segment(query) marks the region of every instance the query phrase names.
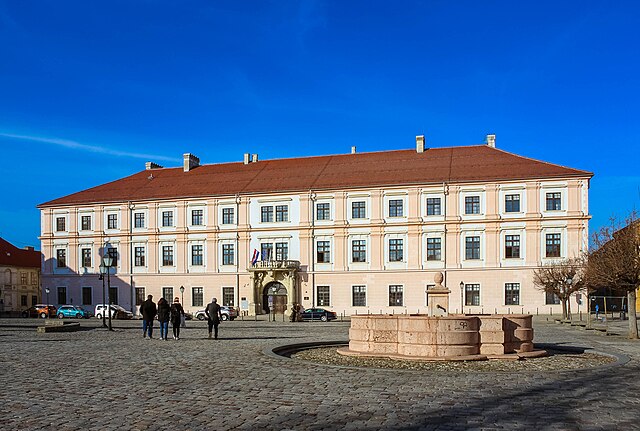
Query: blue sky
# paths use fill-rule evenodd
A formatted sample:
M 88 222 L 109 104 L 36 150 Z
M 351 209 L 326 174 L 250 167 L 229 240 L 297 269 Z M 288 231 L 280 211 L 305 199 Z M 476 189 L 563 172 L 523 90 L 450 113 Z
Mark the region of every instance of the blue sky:
M 165 166 L 180 166 L 182 152 L 193 152 L 205 163 L 240 161 L 244 152 L 259 153 L 261 159 L 349 152 L 353 144 L 361 151 L 413 148 L 416 134 L 426 134 L 428 147 L 481 144 L 486 133 L 497 133 L 497 147 L 515 153 L 594 172 L 590 193 L 591 228 L 598 228 L 612 215 L 622 216 L 640 205 L 640 78 L 640 2 L 544 1 L 529 2 L 495 1 L 174 1 L 0 1 L 0 171 L 3 181 L 0 209 L 0 235 L 19 246 L 39 244 L 39 203 L 137 172 L 151 159 Z

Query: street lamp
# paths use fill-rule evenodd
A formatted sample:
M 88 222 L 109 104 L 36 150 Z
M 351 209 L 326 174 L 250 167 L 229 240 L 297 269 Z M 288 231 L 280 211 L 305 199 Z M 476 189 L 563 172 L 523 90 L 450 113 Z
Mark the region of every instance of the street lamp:
M 102 313 L 103 328 L 107 328 L 106 322 L 105 307 L 104 309 L 106 295 L 105 292 L 105 278 L 104 276 L 107 272 L 107 267 L 101 262 L 101 263 L 99 267 L 100 274 L 99 278 L 102 282 L 102 295 L 103 309 L 101 315 Z
M 184 307 L 184 293 L 185 289 L 184 286 L 180 286 L 179 291 L 180 289 L 181 297 L 181 303 Z
M 107 275 L 108 309 L 108 318 L 109 322 L 108 325 L 109 331 L 113 331 L 112 324 L 111 308 L 110 285 L 110 269 L 113 263 L 113 258 L 108 253 L 103 256 L 102 263 L 106 270 Z
M 49 305 L 49 296 L 50 290 L 47 286 L 47 288 L 45 288 L 45 292 L 47 296 L 47 305 Z M 47 317 L 50 317 L 49 313 L 47 311 Z
M 460 289 L 461 305 L 461 314 L 464 314 L 464 299 L 463 301 L 464 293 L 464 283 L 462 280 L 459 285 Z

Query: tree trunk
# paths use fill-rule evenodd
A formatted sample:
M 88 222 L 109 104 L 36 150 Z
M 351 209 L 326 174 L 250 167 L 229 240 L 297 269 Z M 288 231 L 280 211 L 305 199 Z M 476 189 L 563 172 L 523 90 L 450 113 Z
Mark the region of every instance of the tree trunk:
M 636 310 L 636 291 L 637 290 L 633 289 L 628 292 L 628 307 L 629 329 L 629 338 L 633 339 L 637 339 L 638 337 L 637 317 Z
M 571 298 L 570 294 L 567 298 L 567 316 L 568 320 L 571 320 Z
M 562 298 L 561 300 L 562 306 L 562 319 L 565 320 L 567 319 L 567 302 L 566 298 Z

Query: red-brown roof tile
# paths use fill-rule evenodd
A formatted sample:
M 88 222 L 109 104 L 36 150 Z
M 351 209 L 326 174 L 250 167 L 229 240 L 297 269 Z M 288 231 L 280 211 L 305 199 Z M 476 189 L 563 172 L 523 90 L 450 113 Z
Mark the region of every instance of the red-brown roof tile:
M 423 153 L 418 153 L 414 150 L 405 150 L 269 160 L 250 163 L 230 163 L 203 165 L 186 172 L 181 168 L 166 168 L 142 171 L 130 176 L 41 204 L 39 207 L 64 205 L 217 196 L 232 196 L 238 194 L 332 190 L 369 187 L 440 184 L 443 183 L 491 182 L 514 180 L 580 177 L 592 177 L 592 173 L 539 161 L 510 153 L 484 145 L 428 149 Z
M 41 268 L 41 255 L 40 251 L 20 249 L 21 248 L 16 247 L 4 239 L 0 238 L 0 265 L 20 267 Z

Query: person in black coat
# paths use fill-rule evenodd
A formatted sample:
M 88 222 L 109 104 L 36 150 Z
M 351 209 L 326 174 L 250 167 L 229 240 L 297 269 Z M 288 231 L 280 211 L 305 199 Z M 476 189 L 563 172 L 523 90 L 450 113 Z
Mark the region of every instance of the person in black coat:
M 146 337 L 148 329 L 149 338 L 152 338 L 153 326 L 153 321 L 157 312 L 156 304 L 152 301 L 152 295 L 148 295 L 147 300 L 142 303 L 140 307 L 140 313 L 143 317 L 143 338 L 147 338 Z
M 212 302 L 208 304 L 205 310 L 206 315 L 208 320 L 208 338 L 211 339 L 212 335 L 212 329 L 214 329 L 215 339 L 219 338 L 218 337 L 218 328 L 219 324 L 222 319 L 221 311 L 221 307 L 217 303 L 217 299 L 212 297 Z
M 173 336 L 175 340 L 179 340 L 180 329 L 184 315 L 184 310 L 179 301 L 179 297 L 175 297 L 174 302 L 171 306 L 171 321 L 173 328 Z
M 160 326 L 160 331 L 161 339 L 167 340 L 168 332 L 168 326 L 170 318 L 170 306 L 165 298 L 161 298 L 158 302 L 157 313 L 158 319 Z

